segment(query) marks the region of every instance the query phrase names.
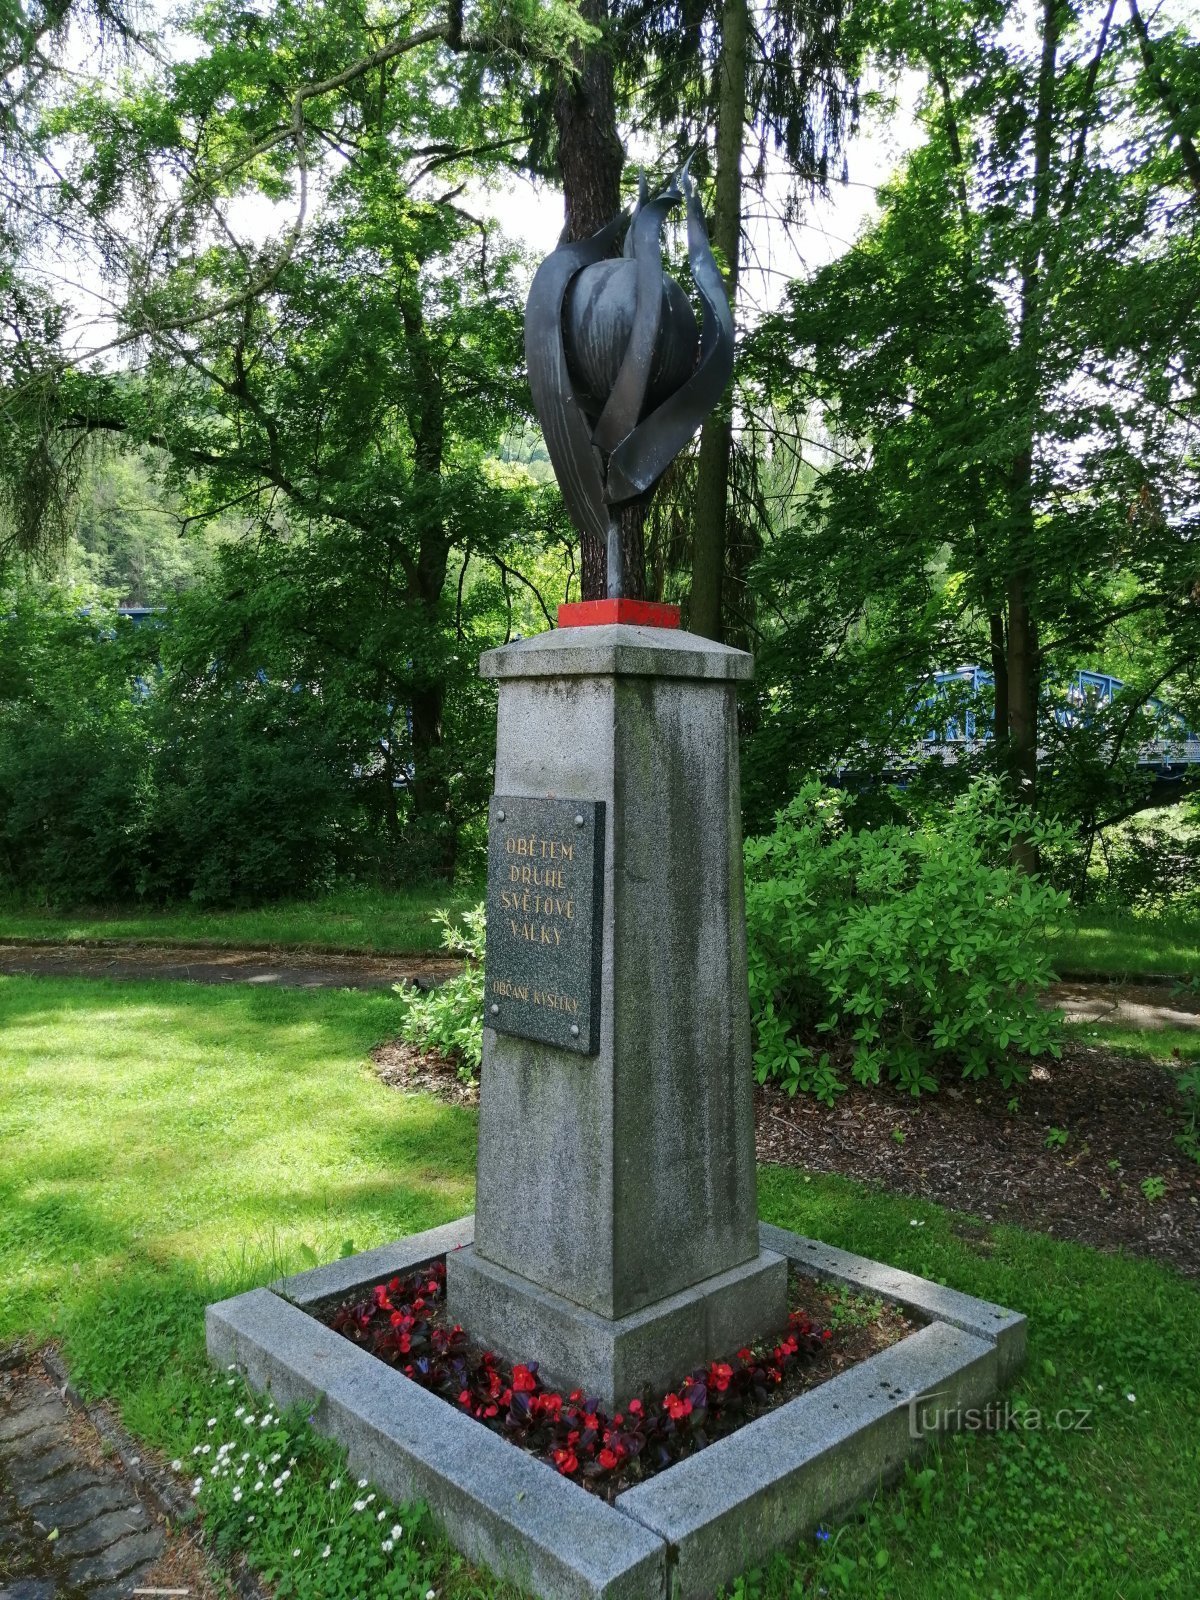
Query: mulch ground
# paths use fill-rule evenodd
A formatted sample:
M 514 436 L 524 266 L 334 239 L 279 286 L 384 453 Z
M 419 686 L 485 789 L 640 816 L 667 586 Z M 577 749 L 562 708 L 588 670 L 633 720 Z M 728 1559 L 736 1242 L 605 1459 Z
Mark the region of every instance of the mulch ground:
M 995 1083 L 951 1085 L 917 1101 L 886 1086 L 868 1090 L 854 1084 L 831 1110 L 812 1099 L 768 1087 L 756 1091 L 758 1159 L 851 1177 L 899 1193 L 928 1199 L 989 1222 L 1006 1222 L 1105 1249 L 1123 1248 L 1200 1277 L 1200 1169 L 1174 1142 L 1183 1124 L 1173 1074 L 1161 1064 L 1071 1040 L 1059 1062 L 1037 1063 L 1027 1084 L 1011 1091 Z M 477 1105 L 478 1085 L 463 1083 L 450 1059 L 397 1040 L 374 1051 L 375 1067 L 384 1083 L 405 1091 L 426 1090 L 454 1104 Z M 1147 1200 L 1140 1185 L 1148 1177 L 1162 1177 L 1167 1191 L 1159 1201 Z M 1065 1146 L 1046 1146 L 1051 1128 L 1067 1133 Z M 971 1230 L 979 1249 L 989 1249 L 986 1230 Z M 1020 1109 L 1007 1109 L 1015 1094 Z
M 1071 1040 L 1059 1062 L 1037 1063 L 1027 1084 L 1008 1091 L 995 1082 L 949 1086 L 917 1101 L 888 1087 L 852 1087 L 832 1108 L 767 1086 L 757 1096 L 758 1159 L 842 1175 L 929 1200 L 990 1222 L 1006 1222 L 1103 1249 L 1122 1248 L 1200 1277 L 1200 1167 L 1176 1145 L 1182 1103 L 1171 1072 L 1161 1064 Z M 1142 1180 L 1154 1176 L 1165 1179 L 1165 1198 L 1152 1202 L 1141 1191 Z M 1066 1145 L 1046 1145 L 1051 1128 L 1066 1131 Z M 975 1240 L 979 1249 L 989 1248 L 985 1231 Z M 1007 1109 L 1015 1093 L 1020 1110 Z

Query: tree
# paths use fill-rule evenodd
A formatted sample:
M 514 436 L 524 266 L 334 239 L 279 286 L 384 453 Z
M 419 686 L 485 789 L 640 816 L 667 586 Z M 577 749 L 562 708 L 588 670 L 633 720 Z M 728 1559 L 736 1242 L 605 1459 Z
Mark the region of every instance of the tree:
M 635 0 L 623 7 L 618 27 L 626 44 L 620 57 L 635 65 L 626 82 L 637 120 L 666 138 L 678 163 L 691 154 L 695 170 L 711 172 L 714 186 L 712 234 L 736 316 L 744 246 L 744 195 L 765 190 L 771 158 L 783 157 L 788 206 L 797 205 L 804 194 L 824 185 L 857 113 L 856 77 L 862 41 L 848 25 L 849 7 L 842 1 L 817 7 L 808 0 L 791 0 L 759 10 L 744 0 L 687 0 L 664 7 Z M 731 469 L 735 453 L 734 403 L 732 395 L 703 427 L 689 505 L 691 536 L 689 628 L 708 637 L 722 637 L 724 581 L 730 555 L 744 550 L 744 542 L 730 540 Z
M 925 142 L 881 198 L 882 218 L 856 249 L 800 287 L 756 342 L 755 368 L 767 394 L 796 410 L 821 402 L 841 452 L 761 575 L 778 597 L 781 568 L 792 567 L 791 604 L 819 627 L 825 662 L 809 669 L 836 674 L 851 660 L 885 662 L 893 719 L 873 736 L 897 740 L 896 713 L 929 669 L 964 659 L 989 661 L 995 676 L 995 754 L 1018 801 L 1038 805 L 1039 710 L 1047 684 L 1124 630 L 1142 626 L 1142 697 L 1197 669 L 1200 635 L 1195 547 L 1197 470 L 1191 447 L 1200 329 L 1194 293 L 1200 214 L 1169 110 L 1138 70 L 1136 30 L 1118 25 L 1114 5 L 1041 0 L 1036 46 L 1027 48 L 1013 8 L 931 7 L 873 18 L 874 36 L 925 74 Z
M 398 664 L 412 723 L 412 799 L 437 867 L 453 871 L 456 817 L 443 738 L 447 642 L 443 599 L 452 548 L 494 552 L 530 527 L 525 499 L 513 494 L 502 517 L 481 475 L 482 456 L 523 413 L 519 302 L 512 251 L 461 203 L 465 183 L 514 160 L 532 62 L 566 61 L 582 30 L 570 5 L 513 4 L 485 10 L 469 28 L 460 7 L 420 7 L 403 22 L 368 20 L 356 5 L 282 4 L 263 17 L 232 3 L 198 9 L 190 21 L 196 58 L 144 71 L 117 85 L 93 81 L 54 111 L 68 159 L 42 223 L 86 232 L 103 257 L 117 314 L 103 363 L 82 370 L 63 350 L 60 308 L 12 300 L 16 353 L 8 381 L 10 448 L 0 473 L 25 529 L 60 517 L 83 443 L 102 434 L 165 452 L 179 474 L 198 475 L 208 513 L 237 509 L 253 530 L 314 537 L 331 524 L 355 531 L 380 562 L 379 606 L 403 610 L 411 627 Z M 248 198 L 286 217 L 281 233 L 258 243 L 234 225 Z M 137 349 L 138 367 L 112 364 Z

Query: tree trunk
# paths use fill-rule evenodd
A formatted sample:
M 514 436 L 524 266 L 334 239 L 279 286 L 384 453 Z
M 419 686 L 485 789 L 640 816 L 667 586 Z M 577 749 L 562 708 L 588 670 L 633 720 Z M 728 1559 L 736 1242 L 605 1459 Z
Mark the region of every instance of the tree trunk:
M 419 528 L 417 559 L 410 593 L 426 613 L 427 627 L 434 632 L 440 627 L 437 613 L 447 573 L 451 543 L 440 508 L 441 475 L 445 448 L 445 400 L 437 351 L 430 341 L 420 301 L 410 300 L 401 307 L 414 379 L 411 399 L 407 407 L 409 425 L 414 441 L 414 485 L 419 491 L 417 503 L 425 507 Z M 411 730 L 413 777 L 410 785 L 415 821 L 426 837 L 430 868 L 436 876 L 452 878 L 456 866 L 457 837 L 442 749 L 444 686 L 439 675 L 414 676 L 411 693 Z
M 581 53 L 575 74 L 561 78 L 554 99 L 554 115 L 558 138 L 558 161 L 564 189 L 565 237 L 570 241 L 587 238 L 611 221 L 621 208 L 620 183 L 624 165 L 624 151 L 616 126 L 613 61 L 608 41 L 604 39 Z M 644 595 L 643 508 L 635 504 L 617 515 L 622 537 L 624 594 L 636 599 Z M 584 600 L 603 598 L 607 591 L 607 553 L 603 541 L 589 532 L 581 534 L 581 595 Z M 584 20 L 602 29 L 609 23 L 609 0 L 582 0 L 579 11 Z
M 718 66 L 718 118 L 716 148 L 716 192 L 712 239 L 726 265 L 726 283 L 731 305 L 736 311 L 741 223 L 741 165 L 744 141 L 747 91 L 748 0 L 723 0 L 721 21 L 722 37 Z M 732 424 L 728 402 L 707 419 L 701 432 L 693 529 L 693 556 L 689 624 L 692 632 L 717 640 L 722 633 L 722 585 L 724 570 Z
M 1028 587 L 1024 573 L 1011 574 L 1008 583 L 1008 620 L 1007 677 L 1009 704 L 1007 754 L 1012 793 L 1019 806 L 1032 815 L 1036 809 L 1037 787 L 1037 716 L 1040 673 L 1038 655 L 1037 626 L 1028 606 Z M 1038 869 L 1037 852 L 1028 836 L 1020 835 L 1013 845 L 1013 862 L 1029 873 Z
M 1014 456 L 1009 478 L 1010 509 L 1007 592 L 1008 774 L 1014 803 L 1032 817 L 1037 801 L 1037 721 L 1041 670 L 1037 621 L 1037 586 L 1032 560 L 1036 536 L 1033 470 L 1039 425 L 1043 278 L 1050 220 L 1057 53 L 1065 13 L 1063 0 L 1042 0 L 1041 47 L 1033 128 L 1033 196 L 1022 260 L 1016 357 L 1018 409 L 1025 429 L 1025 441 Z M 1028 872 L 1037 870 L 1037 851 L 1028 835 L 1020 835 L 1013 846 L 1013 861 Z

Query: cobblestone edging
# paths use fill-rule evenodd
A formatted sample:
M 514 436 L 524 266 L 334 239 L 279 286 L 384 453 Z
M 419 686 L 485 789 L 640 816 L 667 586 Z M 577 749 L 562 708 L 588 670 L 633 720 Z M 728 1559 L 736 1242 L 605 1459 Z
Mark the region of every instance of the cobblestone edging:
M 41 1352 L 39 1369 L 19 1347 L 0 1353 L 0 1600 L 129 1600 L 168 1549 L 167 1524 L 177 1527 L 195 1519 L 194 1507 L 169 1472 L 142 1458 L 139 1445 L 104 1408 L 85 1403 L 76 1392 L 56 1351 Z M 265 1600 L 265 1592 L 249 1571 L 222 1569 L 227 1583 L 245 1600 Z
M 0 1600 L 124 1600 L 165 1551 L 165 1534 L 126 1474 L 114 1466 L 89 1463 L 74 1437 L 67 1404 L 48 1378 L 27 1370 L 0 1374 Z

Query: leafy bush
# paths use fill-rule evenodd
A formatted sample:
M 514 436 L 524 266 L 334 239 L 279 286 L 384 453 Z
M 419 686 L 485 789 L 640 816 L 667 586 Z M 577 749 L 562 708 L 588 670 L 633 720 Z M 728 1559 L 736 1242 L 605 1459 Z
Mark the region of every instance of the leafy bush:
M 854 831 L 845 824 L 843 798 L 813 782 L 777 815 L 773 833 L 745 842 L 751 999 L 756 1031 L 755 1065 L 759 1081 L 777 1077 L 792 1094 L 803 1089 L 830 1103 L 844 1084 L 828 1050 L 818 1056 L 813 1044 L 823 1036 L 849 1044 L 853 1077 L 874 1084 L 885 1074 L 917 1094 L 938 1088 L 939 1072 L 952 1063 L 968 1079 L 995 1072 L 1006 1086 L 1027 1076 L 1029 1056 L 1057 1051 L 1057 1023 L 1037 999 L 1051 976 L 1042 934 L 1045 923 L 1065 907 L 1066 897 L 1006 864 L 1017 824 L 987 785 L 976 785 L 932 826 L 916 829 L 891 824 Z M 1038 845 L 1056 842 L 1056 829 L 1035 823 Z
M 156 646 L 152 630 L 138 630 L 81 591 L 33 585 L 0 594 L 0 888 L 52 899 L 110 898 L 137 890 L 142 850 L 141 821 L 152 780 L 145 691 L 153 677 Z
M 474 1082 L 481 1068 L 484 1003 L 484 961 L 486 918 L 484 902 L 463 913 L 460 928 L 445 909 L 435 913 L 435 921 L 443 927 L 442 948 L 465 959 L 463 971 L 427 993 L 414 993 L 409 999 L 401 1029 L 402 1037 L 424 1049 L 435 1049 L 456 1061 L 461 1079 Z

